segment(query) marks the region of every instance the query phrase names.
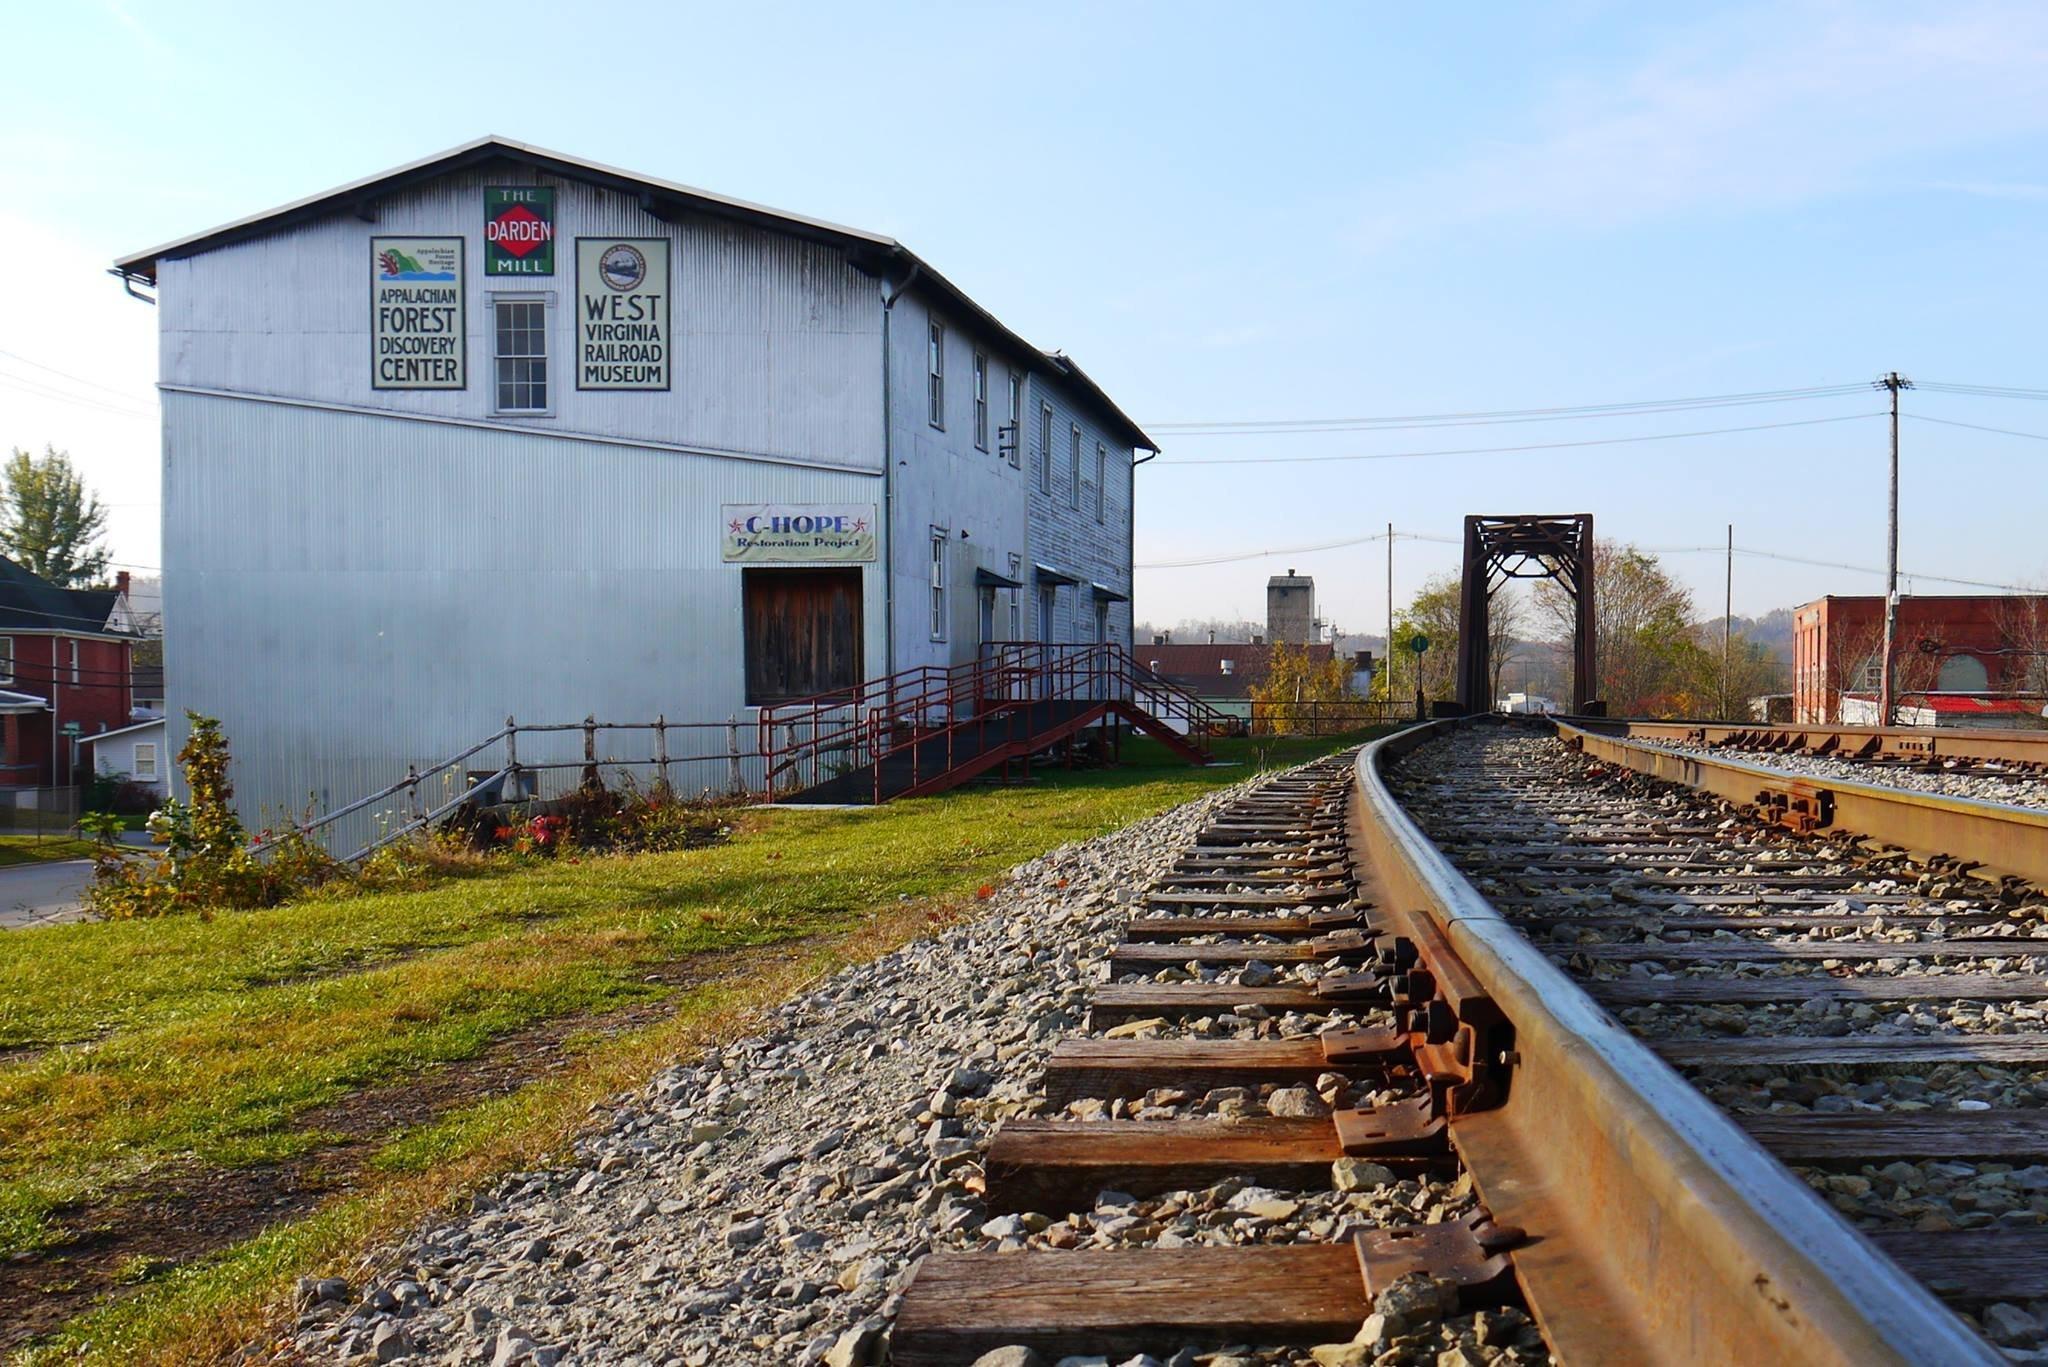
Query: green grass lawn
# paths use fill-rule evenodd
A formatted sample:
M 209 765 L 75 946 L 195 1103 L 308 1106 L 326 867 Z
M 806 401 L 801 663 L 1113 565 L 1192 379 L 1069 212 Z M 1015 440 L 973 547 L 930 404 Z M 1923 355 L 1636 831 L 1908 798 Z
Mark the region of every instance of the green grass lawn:
M 14 834 L 0 835 L 0 867 L 39 862 L 65 861 L 92 858 L 96 846 L 92 841 L 59 834 L 41 836 Z
M 1297 763 L 1347 742 L 1329 738 L 1221 742 L 1218 756 L 1241 764 L 1193 770 L 1148 741 L 1128 743 L 1122 769 L 1069 774 L 1045 769 L 1031 786 L 973 789 L 856 812 L 748 812 L 731 842 L 681 853 L 548 861 L 414 891 L 322 897 L 268 910 L 144 921 L 74 924 L 0 936 L 0 1051 L 18 1051 L 0 1067 L 0 1259 L 62 1241 L 65 1204 L 101 1200 L 172 1164 L 230 1168 L 280 1159 L 323 1143 L 296 1118 L 366 1088 L 398 1082 L 477 1055 L 508 1032 L 669 998 L 675 1007 L 628 1031 L 578 1042 L 570 1064 L 513 1094 L 456 1109 L 391 1136 L 351 1188 L 311 1214 L 171 1273 L 72 1323 L 51 1352 L 109 1360 L 202 1360 L 254 1332 L 293 1276 L 327 1267 L 499 1171 L 541 1161 L 575 1131 L 590 1103 L 638 1080 L 823 971 L 909 940 L 1013 866 L 1060 844 L 1117 828 L 1269 766 Z M 780 945 L 798 952 L 682 988 L 648 981 L 649 970 L 708 954 Z

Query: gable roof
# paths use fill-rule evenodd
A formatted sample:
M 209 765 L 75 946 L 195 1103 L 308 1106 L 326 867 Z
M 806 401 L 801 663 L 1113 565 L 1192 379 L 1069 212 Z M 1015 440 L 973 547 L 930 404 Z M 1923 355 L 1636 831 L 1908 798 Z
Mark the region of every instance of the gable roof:
M 12 560 L 0 556 L 0 630 L 55 632 L 97 635 L 121 634 L 110 629 L 109 620 L 119 596 L 117 589 L 67 589 L 47 581 Z
M 1035 349 L 914 253 L 893 238 L 605 165 L 506 138 L 488 135 L 416 161 L 119 258 L 113 271 L 126 279 L 156 284 L 158 262 L 191 256 L 277 231 L 285 227 L 345 212 L 374 217 L 375 202 L 381 196 L 460 171 L 511 161 L 551 175 L 634 196 L 646 212 L 666 220 L 679 210 L 771 230 L 844 250 L 851 265 L 867 274 L 933 293 L 952 309 L 974 318 L 1016 361 L 1071 383 L 1136 447 L 1156 453 L 1160 449 L 1081 369 L 1065 356 Z

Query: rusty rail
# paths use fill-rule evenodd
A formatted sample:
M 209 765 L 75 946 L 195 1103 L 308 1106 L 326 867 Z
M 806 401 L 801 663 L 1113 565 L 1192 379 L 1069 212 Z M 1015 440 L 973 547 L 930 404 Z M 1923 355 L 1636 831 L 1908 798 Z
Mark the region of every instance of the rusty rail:
M 1530 1239 L 1513 1254 L 1517 1277 L 1558 1358 L 1570 1362 L 1756 1363 L 1996 1362 L 2002 1360 L 1927 1291 L 1863 1238 L 1644 1045 L 1629 1034 L 1501 916 L 1418 828 L 1385 786 L 1382 765 L 1464 722 L 1439 722 L 1381 739 L 1360 754 L 1351 819 L 1355 852 L 1371 869 L 1394 919 L 1426 928 L 1436 946 L 1419 946 L 1423 960 L 1452 958 L 1465 1000 L 1483 1002 L 1487 1030 L 1463 1036 L 1480 1050 L 1462 1064 L 1506 1073 L 1504 1101 L 1451 1110 L 1451 1136 L 1493 1218 L 1525 1229 Z
M 1555 721 L 1559 737 L 1604 761 L 1713 793 L 1737 804 L 1773 808 L 1780 820 L 1804 830 L 1830 829 L 1866 836 L 1921 855 L 1966 853 L 1978 872 L 2013 876 L 2048 885 L 2048 810 L 2019 807 L 1883 785 L 1784 773 L 1762 764 L 1725 756 L 1675 751 L 1643 743 L 1640 738 L 1671 740 L 1672 723 L 1621 722 L 1600 724 Z M 1873 735 L 1881 744 L 1912 738 L 1894 728 Z M 2006 742 L 2043 733 L 2001 732 Z M 1971 758 L 2011 757 L 1978 751 Z M 1959 743 L 1944 735 L 1938 741 L 1945 747 Z M 2039 757 L 2048 760 L 2048 743 L 2043 743 Z
M 2048 729 L 1888 727 L 1840 725 L 1631 720 L 1564 717 L 1558 721 L 1578 731 L 1668 742 L 1850 759 L 1934 762 L 1943 760 L 1992 761 L 2048 767 Z

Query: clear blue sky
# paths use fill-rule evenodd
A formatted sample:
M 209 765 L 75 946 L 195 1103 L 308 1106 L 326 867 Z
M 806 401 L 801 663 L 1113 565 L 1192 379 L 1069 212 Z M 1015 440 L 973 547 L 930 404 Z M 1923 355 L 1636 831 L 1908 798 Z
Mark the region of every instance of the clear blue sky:
M 70 446 L 115 506 L 118 556 L 156 564 L 153 316 L 101 272 L 112 257 L 492 132 L 901 237 L 1034 342 L 1069 350 L 1141 423 L 1374 416 L 1595 404 L 1863 382 L 1893 367 L 1917 379 L 2048 388 L 2042 336 L 2048 164 L 2048 8 L 2039 5 L 1469 6 L 670 5 L 210 6 L 81 3 L 7 7 L 11 75 L 0 137 L 11 192 L 0 214 L 0 444 Z M 1739 546 L 1863 565 L 1883 563 L 1885 426 L 1878 418 L 1636 445 L 1376 461 L 1197 466 L 1198 459 L 1366 454 L 1638 435 L 1876 412 L 1880 395 L 1643 417 L 1411 431 L 1161 438 L 1167 454 L 1139 471 L 1139 564 L 1336 541 L 1385 527 L 1454 539 L 1465 512 L 1593 511 L 1603 534 L 1649 547 L 1718 546 L 1732 520 Z M 1917 572 L 2007 583 L 2048 581 L 2048 443 L 1908 421 L 1902 563 Z M 1264 576 L 1293 566 L 1316 575 L 1325 615 L 1361 631 L 1383 623 L 1385 546 L 1377 543 L 1200 568 L 1139 571 L 1139 618 L 1262 614 Z M 1735 566 L 1739 613 L 1880 587 L 1869 575 L 1744 557 Z M 1919 392 L 1907 411 L 2048 435 L 2048 404 Z M 1457 564 L 1453 544 L 1400 541 L 1396 595 Z M 1668 560 L 1718 613 L 1719 557 L 1673 553 Z

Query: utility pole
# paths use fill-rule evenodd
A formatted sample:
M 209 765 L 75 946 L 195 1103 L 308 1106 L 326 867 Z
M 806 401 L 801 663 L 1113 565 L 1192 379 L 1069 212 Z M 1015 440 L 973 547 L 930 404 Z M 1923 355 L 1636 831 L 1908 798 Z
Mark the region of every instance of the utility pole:
M 1732 584 L 1733 530 L 1732 523 L 1727 526 L 1727 547 L 1724 610 L 1724 630 L 1722 684 L 1722 709 L 1726 720 L 1741 720 L 1733 712 L 1731 663 L 1732 631 Z
M 1394 537 L 1393 523 L 1389 522 L 1387 526 L 1387 574 L 1386 585 L 1388 630 L 1387 634 L 1385 667 L 1387 680 L 1386 696 L 1390 706 L 1395 696 L 1394 689 L 1395 683 L 1394 664 L 1396 656 L 1394 637 L 1393 585 Z
M 1893 724 L 1896 700 L 1896 684 L 1894 668 L 1894 648 L 1898 602 L 1899 445 L 1899 397 L 1902 390 L 1912 387 L 1911 382 L 1894 370 L 1874 382 L 1874 386 L 1888 391 L 1890 400 L 1890 436 L 1887 581 L 1881 648 L 1878 724 L 1885 727 Z

